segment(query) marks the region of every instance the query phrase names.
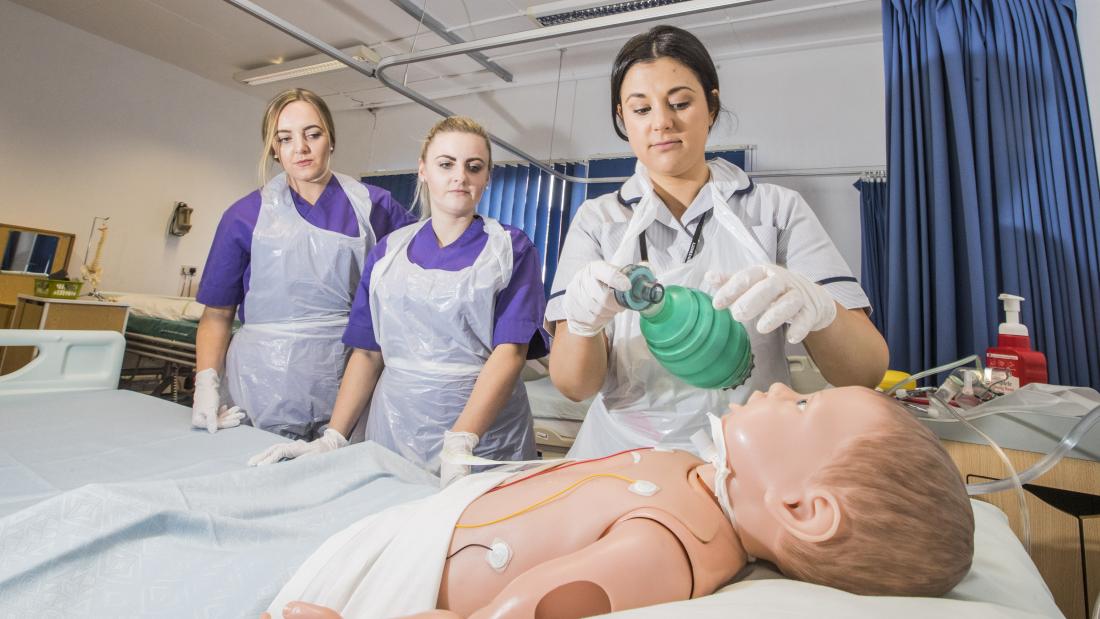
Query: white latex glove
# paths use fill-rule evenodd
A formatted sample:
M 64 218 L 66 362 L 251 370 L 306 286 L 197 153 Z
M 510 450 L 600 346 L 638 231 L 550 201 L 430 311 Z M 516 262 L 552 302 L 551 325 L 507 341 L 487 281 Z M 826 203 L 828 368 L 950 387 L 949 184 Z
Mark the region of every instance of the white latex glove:
M 298 440 L 291 443 L 283 443 L 274 445 L 249 459 L 248 466 L 258 466 L 276 463 L 284 459 L 291 459 L 324 453 L 347 446 L 349 442 L 341 433 L 331 428 L 327 428 L 322 436 L 312 441 Z
M 592 337 L 600 333 L 616 314 L 625 309 L 614 298 L 614 290 L 627 291 L 630 287 L 630 281 L 616 266 L 604 261 L 592 261 L 577 272 L 566 289 L 563 302 L 563 307 L 569 331 L 574 334 L 586 337 Z
M 469 474 L 471 470 L 469 465 L 456 463 L 449 461 L 450 457 L 472 455 L 474 449 L 480 440 L 478 435 L 468 432 L 457 432 L 445 431 L 441 456 L 441 468 L 440 473 L 441 487 L 445 487 L 454 481 Z
M 213 368 L 208 368 L 197 373 L 195 377 L 195 388 L 193 400 L 192 423 L 194 427 L 207 429 L 211 434 L 218 430 L 238 426 L 245 415 L 238 406 L 230 407 L 222 403 L 221 388 L 221 378 Z
M 786 339 L 792 344 L 800 343 L 811 332 L 823 329 L 834 321 L 837 314 L 836 303 L 831 295 L 821 286 L 796 273 L 779 266 L 769 264 L 748 267 L 732 275 L 707 271 L 705 281 L 713 292 L 713 305 L 717 310 L 729 307 L 733 317 L 743 323 L 759 317 L 755 328 L 762 334 L 769 333 L 785 323 L 790 324 Z

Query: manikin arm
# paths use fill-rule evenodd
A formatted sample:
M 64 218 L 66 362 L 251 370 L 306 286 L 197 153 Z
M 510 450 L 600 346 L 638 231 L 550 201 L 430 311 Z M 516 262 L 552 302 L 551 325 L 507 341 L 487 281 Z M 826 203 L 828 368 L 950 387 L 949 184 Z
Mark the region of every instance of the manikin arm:
M 663 526 L 651 520 L 637 518 L 615 525 L 609 533 L 598 541 L 578 551 L 546 562 L 519 575 L 485 607 L 474 612 L 470 619 L 528 618 L 542 616 L 562 618 L 581 617 L 687 599 L 692 591 L 692 574 L 688 558 L 676 537 Z M 427 619 L 432 614 L 417 616 Z
M 651 520 L 635 518 L 614 526 L 609 533 L 598 541 L 576 552 L 543 563 L 518 576 L 485 607 L 474 612 L 469 619 L 529 619 L 536 616 L 560 619 L 580 618 L 609 612 L 689 599 L 692 587 L 692 573 L 688 558 L 676 537 L 663 526 Z M 309 604 L 292 602 L 283 613 L 287 619 L 338 619 L 338 613 Z M 458 619 L 462 616 L 452 611 L 434 610 L 408 617 L 404 619 Z

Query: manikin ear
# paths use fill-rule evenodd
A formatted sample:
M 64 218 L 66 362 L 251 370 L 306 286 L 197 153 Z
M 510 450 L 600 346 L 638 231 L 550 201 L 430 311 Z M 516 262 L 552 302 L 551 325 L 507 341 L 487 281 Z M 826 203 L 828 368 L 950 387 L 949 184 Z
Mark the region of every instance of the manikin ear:
M 784 495 L 768 492 L 764 498 L 766 508 L 781 527 L 794 537 L 810 543 L 820 543 L 830 539 L 839 531 L 842 515 L 840 503 L 832 492 L 823 488 L 806 488 L 803 492 Z

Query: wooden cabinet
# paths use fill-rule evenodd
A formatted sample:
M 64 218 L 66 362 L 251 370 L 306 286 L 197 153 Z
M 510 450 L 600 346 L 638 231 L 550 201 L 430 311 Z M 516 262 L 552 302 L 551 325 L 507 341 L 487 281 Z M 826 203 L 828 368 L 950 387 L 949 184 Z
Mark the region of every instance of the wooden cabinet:
M 111 330 L 124 333 L 127 319 L 129 306 L 122 304 L 92 300 L 74 300 L 42 298 L 20 294 L 17 299 L 10 328 L 25 329 L 95 330 Z M 0 374 L 7 374 L 27 364 L 34 356 L 34 347 L 7 347 L 0 356 Z
M 14 307 L 18 294 L 34 294 L 34 280 L 61 269 L 67 269 L 71 258 L 75 236 L 70 233 L 0 223 L 0 285 L 0 303 Z M 28 249 L 34 250 L 34 239 L 49 239 L 54 247 L 53 255 L 49 257 L 38 255 L 38 260 L 28 260 L 26 255 Z M 0 328 L 6 328 L 8 323 L 0 323 Z M 4 317 L 0 308 L 0 320 Z
M 1053 508 L 1030 494 L 1025 494 L 1030 520 L 1031 556 L 1062 612 L 1071 619 L 1085 617 L 1078 524 L 1076 518 Z M 1032 482 L 1039 485 L 1100 495 L 1100 463 L 1086 459 L 1065 458 L 1048 473 Z M 1000 478 L 1006 475 L 1003 464 L 989 446 L 945 440 L 944 444 L 963 474 Z M 1088 577 L 1088 599 L 1094 604 L 1100 589 L 1100 518 L 1083 520 Z M 1013 491 L 978 497 L 995 505 L 1005 512 L 1016 535 L 1023 539 L 1019 500 Z M 1023 471 L 1042 458 L 1043 454 L 1010 449 L 1005 450 L 1017 471 Z
M 0 303 L 0 329 L 5 329 L 10 328 L 11 322 L 15 307 L 13 304 Z

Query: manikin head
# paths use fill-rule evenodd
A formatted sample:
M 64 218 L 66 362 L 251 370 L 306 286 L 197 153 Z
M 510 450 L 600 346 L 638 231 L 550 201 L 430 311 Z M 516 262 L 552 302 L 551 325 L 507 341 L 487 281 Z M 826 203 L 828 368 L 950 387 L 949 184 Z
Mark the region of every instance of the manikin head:
M 835 388 L 804 396 L 779 383 L 764 393 L 757 392 L 743 405 L 731 405 L 731 412 L 722 419 L 731 474 L 728 487 L 739 533 L 748 553 L 774 562 L 787 576 L 864 595 L 902 595 L 939 596 L 951 590 L 969 570 L 973 554 L 974 516 L 957 468 L 934 435 L 888 397 L 861 387 Z

